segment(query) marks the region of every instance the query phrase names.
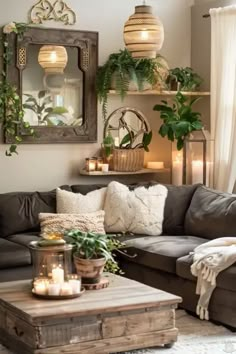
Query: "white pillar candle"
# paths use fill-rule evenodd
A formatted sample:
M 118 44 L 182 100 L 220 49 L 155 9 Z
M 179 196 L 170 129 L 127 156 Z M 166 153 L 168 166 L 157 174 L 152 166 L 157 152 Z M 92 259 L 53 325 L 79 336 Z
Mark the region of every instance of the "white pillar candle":
M 34 292 L 37 294 L 42 295 L 46 295 L 48 290 L 48 284 L 44 281 L 38 281 L 34 283 Z
M 80 293 L 81 289 L 81 281 L 76 279 L 70 279 L 69 281 L 69 285 L 71 286 L 73 293 L 73 294 L 77 294 Z
M 64 282 L 64 270 L 59 266 L 52 269 L 52 277 L 53 283 L 59 283 L 59 284 Z
M 67 282 L 65 282 L 62 284 L 61 285 L 60 295 L 72 295 L 73 293 L 73 291 L 71 285 Z
M 109 170 L 109 164 L 103 164 L 102 167 L 102 172 L 108 172 Z
M 61 294 L 60 293 L 61 285 L 58 283 L 49 283 L 48 288 L 48 295 L 52 295 L 56 296 Z
M 203 161 L 201 160 L 193 160 L 192 163 L 192 184 L 201 183 L 203 183 Z
M 156 162 L 148 162 L 147 164 L 147 168 L 152 169 L 163 169 L 164 167 L 164 162 L 154 161 Z
M 90 161 L 89 162 L 89 172 L 94 172 L 96 169 L 96 162 Z
M 178 185 L 183 185 L 183 163 L 182 159 L 180 159 L 176 158 L 172 163 L 172 184 L 179 186 Z

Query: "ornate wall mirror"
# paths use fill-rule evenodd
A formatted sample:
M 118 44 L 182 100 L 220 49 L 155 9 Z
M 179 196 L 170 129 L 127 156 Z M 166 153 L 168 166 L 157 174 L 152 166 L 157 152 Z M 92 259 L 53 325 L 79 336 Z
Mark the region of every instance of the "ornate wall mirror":
M 8 64 L 6 69 L 8 81 L 16 85 L 19 92 L 24 110 L 24 121 L 28 122 L 35 132 L 34 136 L 29 135 L 21 126 L 19 134 L 23 139 L 23 143 L 57 143 L 80 142 L 94 142 L 97 138 L 97 104 L 95 86 L 95 78 L 97 69 L 98 47 L 98 33 L 70 30 L 28 27 L 22 37 L 11 33 L 9 44 L 14 60 Z M 6 143 L 10 142 L 6 136 Z

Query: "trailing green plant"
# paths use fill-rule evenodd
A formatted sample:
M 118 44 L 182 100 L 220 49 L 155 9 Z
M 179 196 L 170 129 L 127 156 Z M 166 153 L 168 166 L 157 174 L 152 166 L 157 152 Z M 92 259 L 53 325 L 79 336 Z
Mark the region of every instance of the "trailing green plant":
M 121 271 L 117 262 L 115 259 L 115 252 L 120 250 L 125 245 L 115 238 L 115 235 L 99 234 L 91 232 L 83 232 L 79 230 L 71 230 L 65 234 L 66 241 L 74 246 L 73 251 L 79 258 L 88 259 L 93 259 L 106 258 L 106 263 L 105 270 L 111 272 L 115 273 Z
M 167 137 L 170 141 L 177 141 L 177 149 L 180 150 L 183 148 L 185 138 L 193 131 L 200 130 L 204 127 L 200 118 L 201 114 L 198 112 L 193 111 L 192 107 L 194 103 L 200 99 L 196 98 L 193 99 L 185 97 L 182 93 L 178 92 L 175 97 L 172 105 L 168 105 L 167 101 L 162 100 L 162 104 L 155 105 L 153 109 L 160 112 L 160 117 L 163 121 L 158 133 L 163 137 Z
M 158 56 L 156 59 L 144 58 L 139 59 L 133 58 L 130 52 L 126 49 L 118 51 L 120 52 L 114 53 L 110 54 L 108 59 L 103 66 L 98 69 L 96 80 L 96 86 L 98 97 L 102 105 L 102 110 L 104 119 L 106 118 L 107 112 L 107 105 L 108 93 L 111 87 L 114 81 L 115 89 L 123 100 L 128 90 L 130 81 L 132 81 L 137 85 L 138 90 L 142 90 L 145 82 L 147 82 L 152 85 L 155 85 L 160 77 L 158 74 L 158 68 L 162 67 L 162 65 L 158 60 Z
M 17 88 L 8 81 L 6 69 L 8 64 L 11 62 L 13 54 L 11 50 L 8 45 L 8 38 L 9 34 L 13 32 L 20 36 L 24 33 L 28 24 L 12 22 L 4 26 L 1 41 L 3 56 L 3 69 L 1 74 L 0 89 L 0 121 L 2 124 L 2 128 L 5 133 L 12 142 L 9 148 L 6 152 L 6 156 L 12 156 L 12 154 L 17 154 L 17 146 L 22 140 L 18 133 L 20 128 L 26 130 L 28 134 L 34 134 L 34 130 L 30 127 L 29 123 L 24 121 L 24 112 L 22 108 L 21 99 L 18 93 Z
M 171 69 L 169 70 L 169 74 L 167 78 L 167 83 L 170 84 L 174 81 L 177 85 L 179 82 L 179 86 L 178 88 L 179 90 L 188 91 L 192 91 L 196 90 L 200 86 L 203 81 L 203 80 L 191 67 L 187 67 L 183 68 L 175 67 L 177 68 Z

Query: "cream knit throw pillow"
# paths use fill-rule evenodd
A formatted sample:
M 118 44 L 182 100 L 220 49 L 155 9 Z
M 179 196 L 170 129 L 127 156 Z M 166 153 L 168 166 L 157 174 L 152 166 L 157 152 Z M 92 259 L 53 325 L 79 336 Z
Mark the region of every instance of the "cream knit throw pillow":
M 129 232 L 137 234 L 142 234 L 154 236 L 162 234 L 162 226 L 164 215 L 164 208 L 167 195 L 167 188 L 162 185 L 157 185 L 149 187 L 148 189 L 144 187 L 139 187 L 132 191 L 126 186 L 117 182 L 112 182 L 108 185 L 105 203 L 105 228 L 106 232 Z
M 58 187 L 56 191 L 57 209 L 57 213 L 64 213 L 75 214 L 90 213 L 105 209 L 104 208 L 104 205 L 106 193 L 107 188 L 103 188 L 96 190 L 90 192 L 85 195 L 79 193 L 75 193 L 63 190 Z
M 99 211 L 94 213 L 80 214 L 63 214 L 41 213 L 39 214 L 39 218 L 41 229 L 41 235 L 46 234 L 58 233 L 63 234 L 67 231 L 77 229 L 83 232 L 92 232 L 104 234 L 105 233 L 104 226 L 104 211 Z

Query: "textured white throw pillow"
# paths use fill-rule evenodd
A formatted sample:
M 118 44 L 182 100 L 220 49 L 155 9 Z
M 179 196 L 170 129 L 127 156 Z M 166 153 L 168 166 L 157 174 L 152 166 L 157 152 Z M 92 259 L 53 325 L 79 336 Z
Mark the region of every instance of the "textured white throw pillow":
M 162 226 L 164 215 L 164 209 L 166 197 L 168 192 L 166 187 L 162 185 L 157 185 L 149 187 L 148 189 L 144 187 L 139 187 L 132 191 L 126 186 L 117 182 L 111 182 L 107 188 L 107 193 L 105 203 L 105 228 L 106 232 L 129 232 L 137 234 L 145 234 L 153 236 L 162 234 Z
M 85 195 L 79 193 L 75 193 L 63 190 L 57 187 L 56 193 L 57 209 L 57 213 L 81 214 L 86 213 L 90 213 L 105 209 L 104 208 L 105 198 L 107 188 L 103 188 L 96 190 L 90 192 Z

